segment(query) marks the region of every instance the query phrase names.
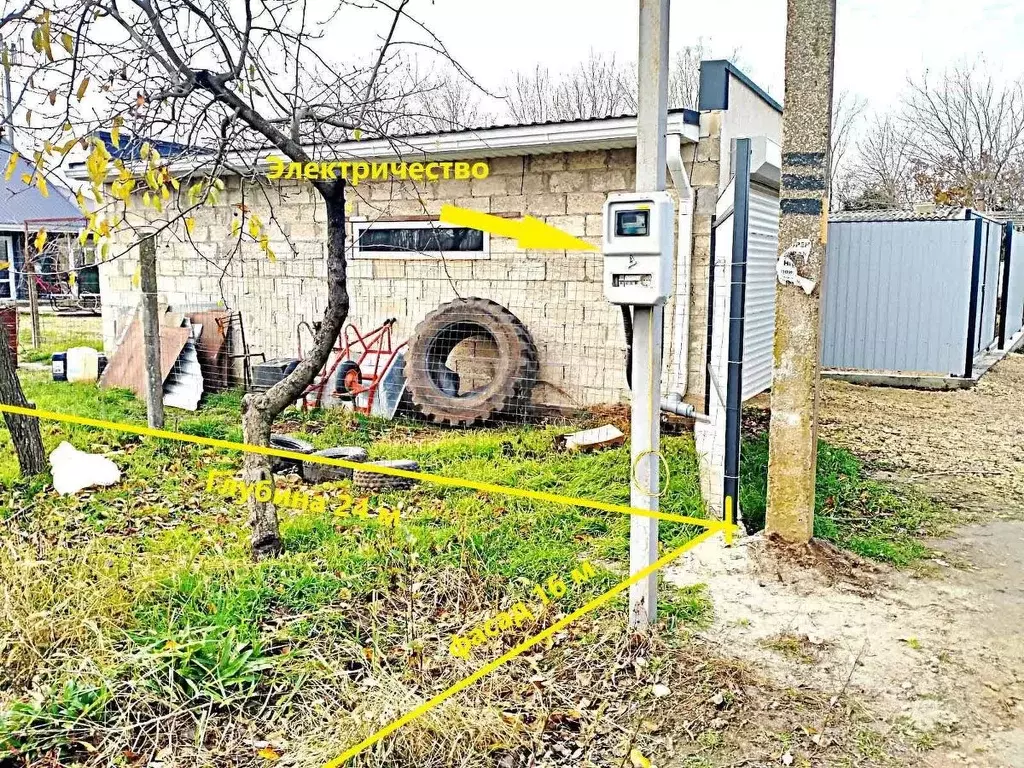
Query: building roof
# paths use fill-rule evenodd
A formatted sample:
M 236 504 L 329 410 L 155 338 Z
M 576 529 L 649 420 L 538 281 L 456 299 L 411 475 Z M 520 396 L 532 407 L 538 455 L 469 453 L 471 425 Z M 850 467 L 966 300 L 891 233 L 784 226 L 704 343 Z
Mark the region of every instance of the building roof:
M 119 137 L 119 146 L 114 146 L 110 131 L 99 130 L 95 134 L 105 145 L 112 158 L 128 162 L 140 160 L 140 151 L 143 144 L 148 143 L 164 158 L 171 158 L 186 155 L 207 154 L 209 150 L 190 146 L 176 142 L 149 138 L 128 134 L 122 131 Z
M 967 209 L 962 207 L 938 206 L 919 206 L 914 208 L 852 211 L 847 211 L 832 213 L 829 217 L 830 222 L 879 222 L 922 221 L 962 220 L 967 218 Z
M 404 161 L 435 160 L 466 160 L 493 157 L 627 148 L 635 146 L 637 130 L 634 114 L 584 120 L 552 121 L 519 125 L 505 125 L 482 128 L 343 142 L 318 146 L 315 160 L 400 160 Z M 269 156 L 280 156 L 280 150 L 264 147 L 237 151 L 224 158 L 225 168 L 240 167 L 265 171 L 270 169 Z M 681 135 L 686 142 L 696 143 L 699 138 L 699 115 L 688 109 L 675 109 L 668 112 L 667 133 Z M 170 171 L 181 174 L 203 169 L 212 162 L 212 155 L 198 154 L 170 160 Z M 87 178 L 84 163 L 70 165 L 68 175 L 73 178 Z
M 71 202 L 69 191 L 52 177 L 47 178 L 49 195 L 45 198 L 34 185 L 26 185 L 20 178 L 25 174 L 33 174 L 34 166 L 20 156 L 8 181 L 0 174 L 0 231 L 22 231 L 26 221 L 45 219 L 61 219 L 65 221 L 52 221 L 44 224 L 49 230 L 77 231 L 86 223 L 76 205 Z M 8 142 L 0 140 L 0 168 L 6 169 L 13 150 Z M 37 227 L 42 223 L 37 221 L 33 225 Z

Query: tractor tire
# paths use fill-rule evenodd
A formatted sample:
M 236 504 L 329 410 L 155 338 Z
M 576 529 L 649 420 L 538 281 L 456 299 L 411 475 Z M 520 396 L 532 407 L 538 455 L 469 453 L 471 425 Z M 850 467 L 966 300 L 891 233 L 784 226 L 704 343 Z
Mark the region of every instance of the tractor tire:
M 272 433 L 270 440 L 271 447 L 284 450 L 306 454 L 312 453 L 316 450 L 314 446 L 306 441 L 295 437 L 276 433 Z M 275 473 L 301 473 L 302 464 L 299 460 L 287 457 L 269 456 L 271 471 Z
M 353 475 L 353 468 L 304 461 L 302 465 L 302 477 L 308 483 L 316 484 L 341 480 L 351 479 Z M 368 457 L 367 451 L 361 447 L 346 447 L 342 446 L 316 451 L 311 455 L 345 460 L 355 462 L 365 462 Z
M 442 305 L 428 314 L 416 328 L 408 346 L 405 369 L 407 388 L 414 410 L 433 423 L 457 427 L 470 427 L 506 417 L 524 415 L 538 374 L 539 366 L 537 349 L 529 332 L 522 322 L 506 308 L 491 300 L 479 298 L 461 298 Z M 498 350 L 493 379 L 486 386 L 458 395 L 459 377 L 446 364 L 449 354 L 461 342 L 474 337 L 490 339 Z
M 370 494 L 388 490 L 409 490 L 415 485 L 417 481 L 407 478 L 375 473 L 369 470 L 360 470 L 353 470 L 353 488 L 358 493 Z M 406 460 L 381 460 L 367 463 L 369 467 L 374 465 L 410 471 L 419 471 L 418 462 Z

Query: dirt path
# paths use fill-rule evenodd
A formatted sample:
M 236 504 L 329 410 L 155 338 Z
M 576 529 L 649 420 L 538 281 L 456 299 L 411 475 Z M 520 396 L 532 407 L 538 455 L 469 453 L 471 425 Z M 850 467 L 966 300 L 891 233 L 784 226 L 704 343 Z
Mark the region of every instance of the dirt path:
M 851 385 L 843 382 L 827 382 L 822 394 L 821 436 L 870 460 L 878 469 L 922 487 L 933 496 L 980 519 L 998 517 L 1024 519 L 1024 355 L 1015 354 L 995 366 L 972 390 L 933 392 Z
M 698 549 L 665 577 L 678 584 L 707 583 L 717 616 L 704 638 L 787 684 L 834 696 L 837 706 L 867 706 L 867 721 L 863 732 L 812 732 L 795 750 L 796 764 L 821 765 L 819 744 L 830 739 L 879 741 L 879 762 L 936 768 L 967 765 L 982 768 L 1024 768 L 1024 355 L 1001 362 L 974 390 L 959 392 L 919 392 L 828 383 L 824 394 L 823 437 L 868 459 L 873 471 L 912 483 L 956 509 L 970 522 L 930 545 L 942 553 L 927 574 L 856 565 L 831 582 L 819 571 L 783 566 L 763 555 L 764 543 L 757 536 L 730 550 L 712 542 Z

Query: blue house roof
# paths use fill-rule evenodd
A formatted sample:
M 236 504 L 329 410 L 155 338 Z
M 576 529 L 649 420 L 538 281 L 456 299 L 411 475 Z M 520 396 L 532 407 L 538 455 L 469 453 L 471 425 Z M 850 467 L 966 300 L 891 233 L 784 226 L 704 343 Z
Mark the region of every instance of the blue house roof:
M 47 179 L 49 195 L 45 198 L 34 185 L 26 185 L 21 178 L 24 174 L 33 174 L 34 165 L 20 156 L 9 181 L 5 181 L 3 175 L 13 151 L 11 145 L 6 140 L 0 140 L 0 231 L 23 231 L 25 220 L 44 219 L 75 219 L 75 221 L 54 222 L 44 226 L 53 230 L 77 231 L 87 223 L 71 199 L 70 192 L 61 184 L 51 177 Z
M 197 155 L 208 154 L 209 150 L 175 142 L 132 135 L 122 130 L 119 137 L 119 147 L 115 147 L 109 131 L 100 130 L 94 134 L 103 141 L 112 158 L 128 162 L 140 160 L 140 151 L 143 144 L 148 142 L 151 148 L 155 149 L 163 158 L 175 158 L 188 155 Z

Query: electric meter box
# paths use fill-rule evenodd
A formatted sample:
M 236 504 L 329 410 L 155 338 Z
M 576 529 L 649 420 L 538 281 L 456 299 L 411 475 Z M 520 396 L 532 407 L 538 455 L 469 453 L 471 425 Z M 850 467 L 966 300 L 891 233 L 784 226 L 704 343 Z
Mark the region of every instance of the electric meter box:
M 674 242 L 673 223 L 674 205 L 668 192 L 661 192 L 611 193 L 605 202 L 603 240 L 605 296 L 612 304 L 650 306 L 664 304 L 671 292 Z

